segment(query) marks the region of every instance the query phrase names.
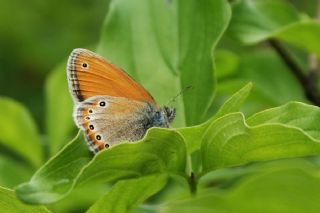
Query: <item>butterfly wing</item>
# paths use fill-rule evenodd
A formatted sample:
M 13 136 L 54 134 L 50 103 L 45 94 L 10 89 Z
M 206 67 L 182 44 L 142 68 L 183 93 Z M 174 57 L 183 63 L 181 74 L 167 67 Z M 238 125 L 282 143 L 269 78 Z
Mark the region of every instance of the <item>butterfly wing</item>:
M 105 96 L 94 96 L 78 104 L 75 110 L 74 118 L 78 127 L 82 129 L 85 133 L 88 145 L 91 151 L 95 152 L 95 153 L 105 148 L 113 145 L 121 141 L 135 141 L 141 139 L 144 135 L 147 129 L 152 126 L 153 119 L 152 115 L 156 109 L 152 105 L 145 102 L 130 100 L 126 98 Z
M 145 102 L 146 101 L 151 104 L 156 105 L 156 104 L 152 96 L 140 85 L 135 81 L 126 73 L 96 54 L 88 50 L 78 48 L 80 49 L 74 49 L 70 56 L 68 61 L 67 72 L 70 91 L 75 101 L 79 102 L 95 96 L 101 96 L 124 97 L 133 100 Z

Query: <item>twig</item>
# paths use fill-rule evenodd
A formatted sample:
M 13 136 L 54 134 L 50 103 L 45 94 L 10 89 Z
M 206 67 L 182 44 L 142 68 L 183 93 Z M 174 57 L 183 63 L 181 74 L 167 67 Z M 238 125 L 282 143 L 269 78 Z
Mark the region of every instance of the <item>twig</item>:
M 303 70 L 296 62 L 292 57 L 288 51 L 281 45 L 281 43 L 274 39 L 269 39 L 268 41 L 269 43 L 275 50 L 285 63 L 294 76 L 295 76 L 302 86 L 304 90 L 304 92 L 308 100 L 314 104 L 318 106 L 320 106 L 320 93 L 318 89 L 316 83 L 315 78 L 314 76 L 310 77 L 306 75 L 305 75 Z

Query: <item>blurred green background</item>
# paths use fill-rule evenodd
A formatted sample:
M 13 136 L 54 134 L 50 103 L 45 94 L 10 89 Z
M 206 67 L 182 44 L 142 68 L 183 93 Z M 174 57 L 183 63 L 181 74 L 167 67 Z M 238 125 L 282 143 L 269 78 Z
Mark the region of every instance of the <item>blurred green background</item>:
M 71 0 L 66 1 L 60 0 L 55 1 L 51 0 L 47 1 L 35 0 L 26 1 L 20 0 L 5 1 L 1 0 L 0 5 L 0 95 L 10 97 L 26 105 L 36 120 L 41 130 L 43 130 L 44 100 L 44 84 L 46 76 L 67 58 L 73 48 L 82 47 L 88 47 L 95 48 L 100 36 L 102 25 L 108 8 L 109 0 L 85 0 L 81 1 Z

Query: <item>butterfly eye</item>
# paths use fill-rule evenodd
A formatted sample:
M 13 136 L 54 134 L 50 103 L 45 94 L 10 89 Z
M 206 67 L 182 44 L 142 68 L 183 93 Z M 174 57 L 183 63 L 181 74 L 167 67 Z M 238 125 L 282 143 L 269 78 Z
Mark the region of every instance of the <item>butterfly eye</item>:
M 99 140 L 101 140 L 101 136 L 100 135 L 96 135 L 96 139 Z
M 84 62 L 80 65 L 84 68 L 88 68 L 88 64 L 85 62 Z

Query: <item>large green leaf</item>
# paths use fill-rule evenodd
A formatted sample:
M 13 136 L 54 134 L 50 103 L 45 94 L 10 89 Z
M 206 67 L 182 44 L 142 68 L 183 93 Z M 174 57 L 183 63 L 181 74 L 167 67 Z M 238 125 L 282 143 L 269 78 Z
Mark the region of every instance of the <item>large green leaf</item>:
M 2 155 L 0 155 L 0 185 L 2 186 L 11 188 L 23 182 L 28 180 L 32 175 L 34 171 L 35 170 L 29 167 L 17 160 L 8 156 Z
M 160 212 L 164 212 L 168 213 L 173 212 L 217 212 L 240 213 L 254 213 L 258 212 L 267 213 L 271 212 L 276 213 L 297 213 L 306 212 L 315 213 L 319 211 L 320 205 L 318 201 L 320 196 L 320 180 L 318 174 L 319 168 L 312 166 L 307 162 L 295 161 L 285 163 L 277 162 L 262 166 L 253 174 L 243 178 L 230 189 L 222 192 L 217 190 L 212 189 L 212 191 L 204 193 L 200 193 L 197 197 L 190 199 L 173 202 L 163 205 Z
M 203 137 L 203 142 L 201 147 L 203 168 L 205 173 L 211 170 L 243 164 L 255 161 L 272 160 L 282 158 L 295 157 L 320 154 L 320 140 L 315 139 L 308 135 L 307 131 L 310 126 L 309 121 L 301 119 L 300 125 L 301 129 L 290 125 L 278 123 L 273 123 L 261 124 L 253 126 L 249 126 L 245 121 L 243 114 L 239 113 L 233 113 L 225 116 L 212 123 Z M 295 117 L 295 111 L 291 110 L 287 110 L 288 118 Z M 309 109 L 315 112 L 320 110 L 317 108 L 315 109 Z M 313 122 L 311 126 L 316 126 L 317 123 Z
M 167 178 L 168 178 L 166 174 L 158 174 L 137 178 L 136 179 L 122 180 L 116 183 L 113 187 L 111 191 L 97 201 L 87 212 L 90 213 L 109 213 L 124 213 L 132 211 L 136 207 L 141 203 L 147 199 L 147 198 L 161 190 L 167 182 Z
M 12 190 L 1 187 L 0 188 L 0 206 L 1 212 L 5 212 L 12 213 L 16 212 L 33 213 L 46 213 L 51 212 L 42 206 L 34 206 L 26 205 L 16 198 L 14 193 Z
M 0 143 L 16 154 L 22 157 L 34 166 L 37 167 L 41 164 L 42 160 L 42 152 L 40 140 L 37 128 L 35 123 L 27 109 L 19 103 L 13 100 L 4 97 L 0 97 L 0 134 Z
M 103 182 L 116 180 L 122 178 L 129 178 L 142 176 L 160 172 L 184 175 L 186 159 L 186 148 L 182 137 L 174 130 L 164 129 L 156 128 L 158 129 L 153 129 L 147 133 L 146 137 L 141 142 L 137 143 L 121 144 L 96 156 L 83 170 L 81 175 L 77 183 L 81 184 L 93 182 Z
M 72 102 L 70 94 L 68 93 L 68 89 L 66 73 L 66 65 L 62 64 L 48 76 L 46 83 L 46 89 L 45 93 L 46 101 L 46 126 L 48 141 L 50 149 L 51 154 L 56 153 L 59 148 L 66 142 L 70 139 L 70 132 L 74 129 L 75 125 L 73 124 L 72 113 Z
M 79 137 L 68 145 L 37 172 L 29 182 L 21 185 L 16 190 L 19 197 L 26 202 L 31 203 L 52 203 L 64 197 L 73 189 L 75 185 L 92 184 L 96 184 L 128 178 L 135 178 L 156 173 L 171 173 L 180 175 L 184 175 L 186 159 L 186 149 L 182 137 L 176 131 L 167 129 L 155 129 L 149 130 L 146 136 L 141 142 L 133 143 L 126 143 L 115 146 L 98 154 L 90 161 L 89 152 Z
M 84 166 L 91 160 L 91 156 L 85 144 L 84 143 L 84 139 L 78 133 L 78 136 L 53 157 L 43 166 L 36 172 L 29 182 L 23 184 L 18 186 L 16 190 L 17 196 L 22 200 L 28 203 L 49 203 L 58 200 L 64 196 L 70 189 L 74 183 L 75 179 L 79 173 L 83 166 Z
M 121 67 L 125 68 L 127 72 L 144 85 L 155 97 L 160 104 L 164 104 L 172 97 L 187 86 L 192 85 L 193 90 L 184 94 L 183 101 L 177 101 L 176 106 L 178 110 L 175 126 L 191 125 L 199 123 L 203 120 L 206 112 L 212 101 L 215 89 L 214 71 L 211 59 L 211 49 L 216 46 L 219 39 L 226 28 L 230 18 L 230 11 L 229 4 L 224 0 L 208 0 L 192 1 L 174 0 L 170 1 L 158 0 L 138 0 L 134 1 L 122 0 L 114 0 L 110 5 L 110 10 L 106 20 L 98 50 L 103 55 Z

